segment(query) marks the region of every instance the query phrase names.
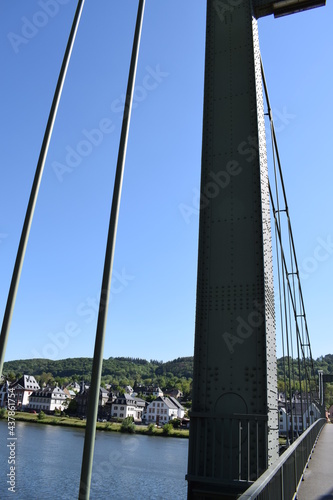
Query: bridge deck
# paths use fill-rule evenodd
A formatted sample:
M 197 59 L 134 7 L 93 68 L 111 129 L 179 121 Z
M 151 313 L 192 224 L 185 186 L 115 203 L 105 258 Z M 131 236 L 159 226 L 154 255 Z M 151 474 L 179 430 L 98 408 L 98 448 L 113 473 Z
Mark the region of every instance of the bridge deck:
M 298 500 L 326 500 L 333 499 L 333 468 L 332 464 L 333 442 L 333 424 L 326 424 L 323 429 L 309 464 L 309 468 L 305 470 L 304 478 L 299 489 L 297 497 Z

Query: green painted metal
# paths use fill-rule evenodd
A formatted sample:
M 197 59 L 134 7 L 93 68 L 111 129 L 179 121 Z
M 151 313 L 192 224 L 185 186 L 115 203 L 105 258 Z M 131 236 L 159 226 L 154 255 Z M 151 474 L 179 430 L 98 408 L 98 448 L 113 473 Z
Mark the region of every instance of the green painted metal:
M 205 80 L 198 264 L 193 394 L 188 463 L 188 498 L 234 498 L 279 458 L 275 322 L 269 194 L 260 54 L 256 17 L 276 13 L 284 1 L 251 0 L 207 1 Z M 289 11 L 296 11 L 319 2 L 291 0 L 287 2 Z
M 136 73 L 145 5 L 145 0 L 139 0 L 132 52 L 128 80 L 122 126 L 117 163 L 111 210 L 101 290 L 97 324 L 91 382 L 89 393 L 86 428 L 80 481 L 79 500 L 89 500 L 90 492 L 93 460 L 99 397 L 99 393 L 102 369 L 104 344 L 112 274 L 119 211 L 129 129 Z
M 307 10 L 326 5 L 326 0 L 277 0 L 273 1 L 269 0 L 256 0 L 253 2 L 254 8 L 254 13 L 256 18 L 262 17 L 267 15 L 274 14 L 275 17 L 279 17 L 292 14 L 301 12 Z

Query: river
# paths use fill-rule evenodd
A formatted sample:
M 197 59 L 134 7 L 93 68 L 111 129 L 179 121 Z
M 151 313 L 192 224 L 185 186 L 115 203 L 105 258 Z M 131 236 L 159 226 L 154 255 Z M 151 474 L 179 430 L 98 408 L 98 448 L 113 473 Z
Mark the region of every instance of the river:
M 169 500 L 186 499 L 187 485 L 185 478 L 187 466 L 188 440 L 186 439 L 123 434 L 111 432 L 97 431 L 90 500 L 113 499 L 158 499 Z M 6 420 L 0 420 L 0 499 L 29 500 L 77 500 L 78 494 L 84 436 L 84 431 L 72 428 L 20 422 L 16 422 L 15 441 L 10 439 Z M 8 491 L 10 470 L 9 457 L 15 457 L 15 488 L 15 493 Z

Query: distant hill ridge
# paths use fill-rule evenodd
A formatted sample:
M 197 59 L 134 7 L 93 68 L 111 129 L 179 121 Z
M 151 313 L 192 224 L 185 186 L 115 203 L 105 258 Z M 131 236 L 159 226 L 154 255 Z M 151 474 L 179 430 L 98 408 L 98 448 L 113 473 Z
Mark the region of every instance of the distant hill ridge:
M 183 357 L 164 363 L 163 361 L 153 360 L 148 361 L 140 358 L 120 357 L 110 358 L 103 361 L 102 377 L 113 376 L 136 379 L 154 378 L 168 374 L 178 378 L 184 378 L 188 379 L 192 378 L 193 368 L 193 357 Z M 39 375 L 43 373 L 50 373 L 55 377 L 71 377 L 75 375 L 83 377 L 89 378 L 92 367 L 92 358 L 69 358 L 61 360 L 52 360 L 41 358 L 17 360 L 4 363 L 4 374 L 15 373 Z
M 154 379 L 165 378 L 192 379 L 193 375 L 193 356 L 182 357 L 166 362 L 155 360 L 148 361 L 140 358 L 122 357 L 108 358 L 103 361 L 102 377 L 109 377 L 118 379 L 137 380 Z M 17 360 L 4 363 L 4 374 L 14 373 L 40 375 L 43 373 L 51 373 L 54 378 L 60 377 L 70 378 L 74 376 L 89 379 L 92 367 L 92 358 L 70 358 L 59 360 L 52 360 L 41 358 L 34 359 Z M 333 354 L 328 354 L 314 360 L 314 365 L 315 371 L 321 369 L 326 373 L 333 374 Z M 283 358 L 278 358 L 278 378 L 283 377 Z

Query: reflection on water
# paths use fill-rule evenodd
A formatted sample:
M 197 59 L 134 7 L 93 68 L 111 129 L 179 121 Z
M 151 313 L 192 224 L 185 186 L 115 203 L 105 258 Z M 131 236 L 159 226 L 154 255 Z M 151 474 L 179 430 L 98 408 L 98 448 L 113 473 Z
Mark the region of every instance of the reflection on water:
M 96 435 L 95 451 L 90 500 L 117 499 L 157 499 L 170 500 L 186 498 L 187 486 L 185 479 L 187 464 L 188 440 L 183 439 L 129 435 L 99 431 Z M 11 498 L 17 500 L 77 500 L 84 438 L 84 431 L 70 428 L 20 422 L 16 422 L 16 494 L 7 491 L 7 473 L 9 473 L 7 440 L 8 434 L 6 421 L 0 421 L 0 500 Z

